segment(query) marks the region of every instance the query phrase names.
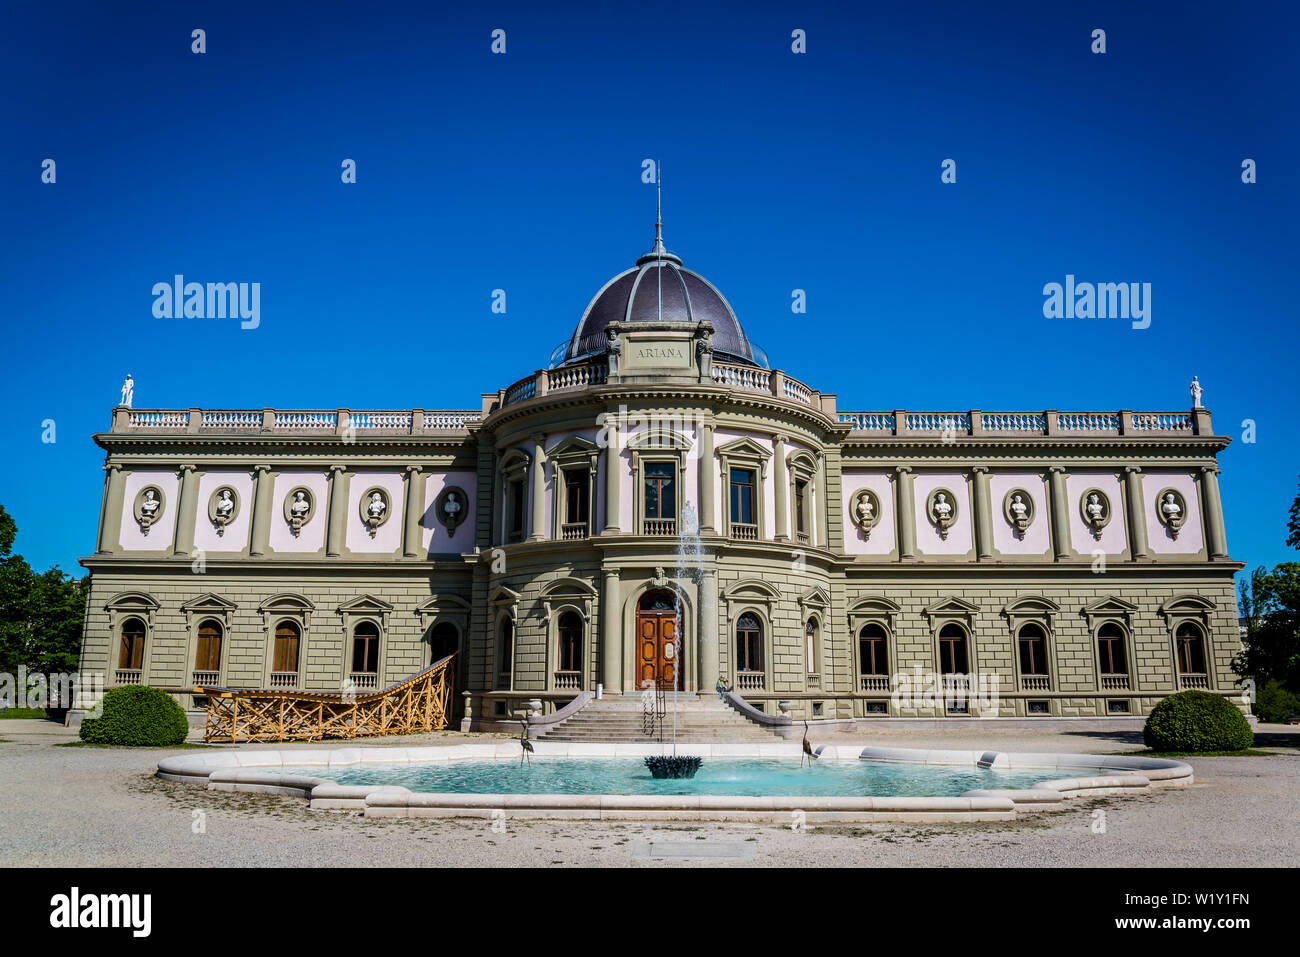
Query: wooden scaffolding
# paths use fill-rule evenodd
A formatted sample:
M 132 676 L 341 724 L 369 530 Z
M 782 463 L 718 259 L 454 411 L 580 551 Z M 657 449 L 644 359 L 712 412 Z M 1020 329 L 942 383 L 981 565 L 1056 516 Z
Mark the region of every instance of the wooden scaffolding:
M 453 654 L 385 689 L 364 693 L 330 693 L 287 690 L 246 690 L 197 686 L 193 693 L 208 697 L 205 741 L 231 742 L 312 741 L 321 739 L 421 733 L 448 727 L 453 686 Z

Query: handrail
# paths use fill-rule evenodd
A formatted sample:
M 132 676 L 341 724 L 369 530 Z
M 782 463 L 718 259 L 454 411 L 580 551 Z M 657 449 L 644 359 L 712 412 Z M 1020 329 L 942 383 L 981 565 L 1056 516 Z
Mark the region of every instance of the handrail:
M 530 734 L 535 727 L 540 735 L 554 729 L 556 725 L 572 716 L 585 707 L 595 698 L 595 691 L 587 690 L 581 692 L 571 702 L 549 714 L 539 715 L 531 715 L 527 718 Z
M 745 699 L 735 692 L 724 692 L 722 696 L 724 700 L 743 717 L 785 738 L 793 738 L 794 730 L 792 720 L 789 715 L 769 715 L 748 703 Z
M 1057 410 L 1023 411 L 843 411 L 837 413 L 837 420 L 855 433 L 892 436 L 935 437 L 949 440 L 957 435 L 976 437 L 1009 437 L 1030 436 L 1077 437 L 1112 436 L 1164 438 L 1170 436 L 1193 435 L 1204 436 L 1213 435 L 1209 412 L 1202 408 L 1186 411 L 1061 411 Z

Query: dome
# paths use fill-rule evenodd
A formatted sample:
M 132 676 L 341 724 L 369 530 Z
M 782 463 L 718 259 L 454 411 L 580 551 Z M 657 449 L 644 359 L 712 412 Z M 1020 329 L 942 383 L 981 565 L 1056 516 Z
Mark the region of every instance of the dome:
M 614 277 L 600 289 L 587 307 L 561 358 L 557 348 L 554 359 L 561 364 L 604 352 L 607 344 L 606 326 L 615 320 L 624 325 L 662 321 L 698 323 L 707 319 L 713 326 L 712 342 L 716 359 L 753 365 L 766 365 L 762 352 L 749 341 L 731 307 L 717 288 L 705 278 L 683 266 L 680 258 L 664 248 L 657 238 L 655 248 L 639 258 L 634 266 Z

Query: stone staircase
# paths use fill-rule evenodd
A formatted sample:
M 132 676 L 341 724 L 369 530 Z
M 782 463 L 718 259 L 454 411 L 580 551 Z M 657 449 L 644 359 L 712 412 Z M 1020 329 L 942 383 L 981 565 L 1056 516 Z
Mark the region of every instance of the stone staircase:
M 574 715 L 541 734 L 534 734 L 539 740 L 562 742 L 657 742 L 661 740 L 657 729 L 651 734 L 646 733 L 643 705 L 638 694 L 630 694 L 625 697 L 608 697 L 591 703 Z M 773 743 L 782 739 L 745 718 L 716 697 L 700 698 L 679 694 L 676 711 L 677 741 L 703 743 Z M 662 741 L 672 741 L 674 714 L 671 693 L 664 702 L 665 712 L 662 718 Z

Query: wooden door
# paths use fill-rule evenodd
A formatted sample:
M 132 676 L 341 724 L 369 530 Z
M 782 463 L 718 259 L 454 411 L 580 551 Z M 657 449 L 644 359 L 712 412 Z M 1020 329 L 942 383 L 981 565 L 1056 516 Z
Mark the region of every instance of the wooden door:
M 644 688 L 648 680 L 655 686 L 670 690 L 674 687 L 677 663 L 674 643 L 676 624 L 675 611 L 653 611 L 639 610 L 637 619 L 638 653 L 637 687 Z

